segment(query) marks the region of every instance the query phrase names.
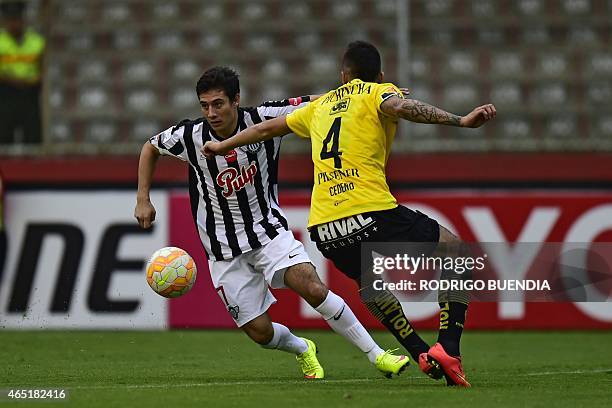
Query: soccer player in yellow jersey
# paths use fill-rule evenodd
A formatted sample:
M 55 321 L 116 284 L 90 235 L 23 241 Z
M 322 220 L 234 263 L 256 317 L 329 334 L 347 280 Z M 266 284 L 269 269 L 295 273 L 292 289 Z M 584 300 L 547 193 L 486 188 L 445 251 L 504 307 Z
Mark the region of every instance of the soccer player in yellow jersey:
M 315 172 L 309 223 L 311 238 L 325 257 L 333 261 L 337 268 L 362 285 L 361 242 L 415 242 L 451 244 L 461 244 L 458 238 L 434 220 L 421 213 L 399 205 L 389 190 L 386 180 L 385 168 L 399 118 L 414 122 L 476 128 L 493 118 L 497 113 L 492 103 L 478 107 L 465 116 L 459 116 L 414 99 L 405 99 L 398 87 L 390 83 L 383 83 L 380 54 L 374 45 L 361 41 L 350 43 L 342 59 L 341 79 L 343 85 L 327 93 L 311 104 L 284 117 L 279 117 L 252 127 L 222 142 L 207 142 L 202 150 L 205 155 L 223 154 L 234 148 L 293 132 L 302 137 L 310 138 Z M 396 297 L 390 291 L 379 291 L 375 296 L 361 297 L 368 308 L 400 342 L 419 363 L 420 369 L 433 378 L 440 378 L 444 375 L 449 385 L 470 386 L 463 371 L 459 345 L 470 296 L 462 291 L 448 291 L 437 294 L 440 305 L 440 329 L 437 343 L 431 347 L 412 329 Z M 361 286 L 362 291 L 372 287 Z M 430 248 L 432 253 L 437 244 Z

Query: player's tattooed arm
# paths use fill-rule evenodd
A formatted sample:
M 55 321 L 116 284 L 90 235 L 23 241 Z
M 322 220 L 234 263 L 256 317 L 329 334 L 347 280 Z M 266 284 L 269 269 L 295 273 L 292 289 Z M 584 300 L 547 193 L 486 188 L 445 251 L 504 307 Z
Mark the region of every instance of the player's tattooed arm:
M 455 126 L 460 126 L 461 117 L 457 115 L 450 113 L 421 101 L 414 99 L 405 99 L 394 96 L 384 101 L 381 107 L 384 112 L 393 116 L 414 122 L 430 124 L 441 124 Z
M 493 104 L 488 104 L 480 106 L 471 111 L 468 115 L 462 116 L 453 114 L 436 107 L 415 99 L 405 99 L 394 96 L 384 101 L 381 105 L 382 111 L 391 116 L 408 120 L 413 122 L 429 124 L 437 124 L 454 126 L 469 127 L 475 128 L 480 126 L 489 120 L 493 119 L 496 115 L 496 110 Z

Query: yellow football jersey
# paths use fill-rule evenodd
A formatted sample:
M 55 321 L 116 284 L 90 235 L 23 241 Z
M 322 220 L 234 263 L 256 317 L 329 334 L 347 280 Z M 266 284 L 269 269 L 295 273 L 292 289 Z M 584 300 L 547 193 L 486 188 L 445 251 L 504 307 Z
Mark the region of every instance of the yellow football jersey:
M 296 110 L 286 117 L 289 128 L 299 136 L 311 139 L 312 155 L 314 166 L 314 181 L 309 222 L 311 226 L 366 212 L 391 209 L 397 206 L 396 200 L 390 192 L 386 180 L 385 168 L 397 127 L 397 119 L 385 115 L 380 108 L 381 102 L 394 95 L 402 97 L 400 90 L 391 83 L 377 84 L 356 79 L 326 94 L 302 109 Z

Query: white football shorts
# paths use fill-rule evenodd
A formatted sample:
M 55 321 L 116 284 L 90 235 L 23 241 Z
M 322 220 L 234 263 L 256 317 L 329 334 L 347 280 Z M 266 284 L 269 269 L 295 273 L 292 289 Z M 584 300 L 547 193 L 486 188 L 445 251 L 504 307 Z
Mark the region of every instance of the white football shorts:
M 259 248 L 242 254 L 230 260 L 208 262 L 210 274 L 215 288 L 226 308 L 236 323 L 240 327 L 266 312 L 271 305 L 275 303 L 276 299 L 270 291 L 269 286 L 275 289 L 286 287 L 284 283 L 284 274 L 287 268 L 300 263 L 312 263 L 300 241 L 296 240 L 291 231 L 281 230 L 273 240 Z

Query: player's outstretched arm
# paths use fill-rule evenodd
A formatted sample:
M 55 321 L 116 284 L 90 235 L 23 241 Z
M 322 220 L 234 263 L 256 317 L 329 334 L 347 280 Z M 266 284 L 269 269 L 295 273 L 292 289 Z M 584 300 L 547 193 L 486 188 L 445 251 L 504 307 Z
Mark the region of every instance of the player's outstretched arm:
M 147 141 L 141 150 L 138 169 L 138 182 L 137 201 L 134 214 L 141 228 L 150 228 L 155 219 L 156 213 L 155 209 L 150 200 L 150 190 L 153 176 L 157 161 L 160 155 L 158 151 L 151 143 Z
M 400 118 L 418 123 L 433 124 L 467 127 L 475 128 L 480 126 L 489 120 L 493 119 L 496 115 L 496 110 L 493 104 L 488 104 L 477 107 L 468 114 L 464 116 L 455 115 L 437 107 L 415 99 L 405 99 L 394 96 L 381 103 L 381 110 L 386 114 L 390 116 Z
M 229 138 L 221 142 L 211 141 L 206 142 L 200 151 L 209 159 L 217 155 L 222 155 L 237 147 L 256 143 L 267 140 L 290 133 L 291 131 L 287 124 L 285 116 L 281 116 L 261 123 L 248 128 Z

